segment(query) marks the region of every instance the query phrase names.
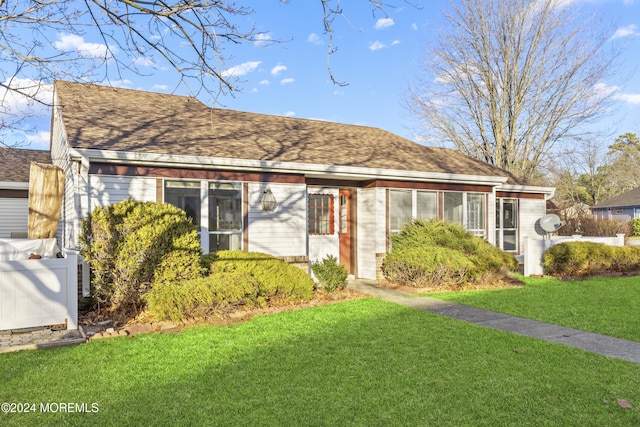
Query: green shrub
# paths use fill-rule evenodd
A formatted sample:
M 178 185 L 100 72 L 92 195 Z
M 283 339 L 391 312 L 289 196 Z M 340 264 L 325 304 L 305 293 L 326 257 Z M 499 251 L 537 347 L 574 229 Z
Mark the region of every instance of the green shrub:
M 615 272 L 626 272 L 640 269 L 640 247 L 618 247 L 608 246 L 601 243 L 585 242 L 566 242 L 555 245 L 545 252 L 543 266 L 546 274 L 555 275 L 563 275 L 573 277 L 577 277 Z
M 432 286 L 446 284 L 463 284 L 469 281 L 479 280 L 488 273 L 496 273 L 505 269 L 516 270 L 518 263 L 514 256 L 502 251 L 481 238 L 472 235 L 459 225 L 436 220 L 416 220 L 403 228 L 401 232 L 391 238 L 392 249 L 383 262 L 383 272 L 388 280 L 412 286 L 423 287 L 430 284 Z
M 386 278 L 392 282 L 414 287 L 433 287 L 465 283 L 469 278 L 469 273 L 475 267 L 470 259 L 461 252 L 456 250 L 436 246 L 432 247 L 417 246 L 412 248 L 394 249 L 383 260 L 382 270 Z
M 200 262 L 201 248 L 196 229 L 183 211 L 169 204 L 142 202 L 128 200 L 102 208 L 98 206 L 82 224 L 81 247 L 81 254 L 91 267 L 92 277 L 91 283 L 93 296 L 99 302 L 117 311 L 140 307 L 143 303 L 142 296 L 152 288 L 155 283 L 202 277 L 203 270 Z
M 272 298 L 284 299 L 289 298 L 308 298 L 313 294 L 314 284 L 313 279 L 304 271 L 270 255 L 256 252 L 246 252 L 238 250 L 231 251 L 220 251 L 215 254 L 204 257 L 205 263 L 209 265 L 210 272 L 214 274 L 224 272 L 231 272 L 240 271 L 250 274 L 259 282 L 259 295 L 268 300 Z
M 148 310 L 151 314 L 160 319 L 169 319 L 177 321 L 189 318 L 206 317 L 235 308 L 241 305 L 261 305 L 258 297 L 259 289 L 259 281 L 249 274 L 241 271 L 225 272 L 213 274 L 207 277 L 181 281 L 157 283 L 150 292 L 145 295 L 148 306 Z
M 322 285 L 325 290 L 329 292 L 333 292 L 338 289 L 344 289 L 347 284 L 348 271 L 343 266 L 339 264 L 335 256 L 329 255 L 321 261 L 312 262 L 311 269 L 313 273 Z
M 631 235 L 634 236 L 640 236 L 640 218 L 634 218 L 632 221 L 632 226 Z

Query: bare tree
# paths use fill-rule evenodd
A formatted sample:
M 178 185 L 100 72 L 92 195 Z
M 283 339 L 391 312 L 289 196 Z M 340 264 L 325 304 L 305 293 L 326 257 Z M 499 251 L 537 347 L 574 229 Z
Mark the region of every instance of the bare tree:
M 247 16 L 254 13 L 247 0 L 87 0 L 80 2 L 69 0 L 18 0 L 11 2 L 0 0 L 0 112 L 0 131 L 19 125 L 25 117 L 24 110 L 10 115 L 7 106 L 12 98 L 19 96 L 22 102 L 49 104 L 51 99 L 43 85 L 57 79 L 113 83 L 129 72 L 145 75 L 149 66 L 158 67 L 167 65 L 173 68 L 179 77 L 174 86 L 186 85 L 192 95 L 197 96 L 202 90 L 215 98 L 222 93 L 234 93 L 238 88 L 238 80 L 231 74 L 226 73 L 224 64 L 228 57 L 227 46 L 247 43 L 278 43 L 252 27 L 244 27 Z M 336 17 L 344 15 L 340 0 L 320 0 L 323 8 L 323 21 L 326 34 L 333 35 L 333 23 Z M 371 6 L 373 14 L 386 12 L 397 1 L 362 0 Z M 84 43 L 83 37 L 90 32 L 99 35 L 101 44 Z M 328 58 L 337 48 L 330 42 Z M 329 65 L 330 78 L 337 83 L 333 76 Z M 272 0 L 285 3 L 289 0 Z
M 469 155 L 524 177 L 533 177 L 538 166 L 546 160 L 554 148 L 565 143 L 575 145 L 586 139 L 585 126 L 600 118 L 610 104 L 613 93 L 602 84 L 612 73 L 618 53 L 610 41 L 610 30 L 597 15 L 582 21 L 574 3 L 557 0 L 459 0 L 451 3 L 451 11 L 444 13 L 448 26 L 439 33 L 437 40 L 428 50 L 423 71 L 425 76 L 407 97 L 408 108 L 418 117 L 426 139 L 450 145 Z

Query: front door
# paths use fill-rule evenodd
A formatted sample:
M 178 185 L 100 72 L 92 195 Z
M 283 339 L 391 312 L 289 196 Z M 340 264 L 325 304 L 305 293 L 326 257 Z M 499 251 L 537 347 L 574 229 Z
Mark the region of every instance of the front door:
M 351 202 L 352 198 L 351 191 L 347 189 L 339 189 L 339 232 L 340 254 L 340 264 L 346 268 L 349 274 L 353 274 L 352 267 L 352 227 Z

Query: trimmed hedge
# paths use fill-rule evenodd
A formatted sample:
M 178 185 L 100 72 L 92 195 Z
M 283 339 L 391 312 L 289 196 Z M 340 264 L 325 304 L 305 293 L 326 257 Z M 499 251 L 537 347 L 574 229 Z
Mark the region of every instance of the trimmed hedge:
M 249 274 L 259 282 L 259 295 L 267 299 L 274 298 L 308 298 L 312 296 L 314 287 L 313 279 L 304 271 L 270 255 L 262 253 L 235 250 L 231 251 L 220 251 L 214 254 L 208 254 L 203 257 L 205 265 L 209 265 L 210 274 L 241 271 Z
M 177 321 L 187 318 L 205 317 L 234 308 L 241 305 L 263 305 L 264 300 L 258 296 L 259 290 L 259 281 L 247 273 L 237 271 L 235 272 L 213 274 L 207 277 L 177 282 L 169 282 L 159 283 L 145 296 L 148 306 L 148 311 L 159 319 L 169 319 Z
M 617 272 L 628 272 L 640 270 L 640 247 L 634 247 L 624 246 L 620 247 L 608 246 L 602 243 L 586 242 L 565 242 L 553 246 L 545 252 L 543 265 L 545 274 L 561 276 L 579 277 Z
M 514 256 L 502 251 L 484 240 L 469 233 L 462 226 L 437 220 L 416 220 L 402 228 L 401 232 L 391 238 L 392 249 L 384 259 L 382 269 L 385 276 L 390 281 L 416 287 L 436 286 L 450 284 L 460 285 L 470 281 L 481 280 L 483 276 L 505 270 L 516 270 L 518 263 Z

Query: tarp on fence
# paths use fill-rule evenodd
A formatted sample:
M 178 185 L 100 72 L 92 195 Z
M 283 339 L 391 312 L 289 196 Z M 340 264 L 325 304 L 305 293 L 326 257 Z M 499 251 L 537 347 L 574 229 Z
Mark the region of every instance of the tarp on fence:
M 61 168 L 54 165 L 44 164 L 32 162 L 30 168 L 29 191 L 28 238 L 36 239 L 53 238 L 56 234 L 61 213 L 64 191 L 65 175 Z

